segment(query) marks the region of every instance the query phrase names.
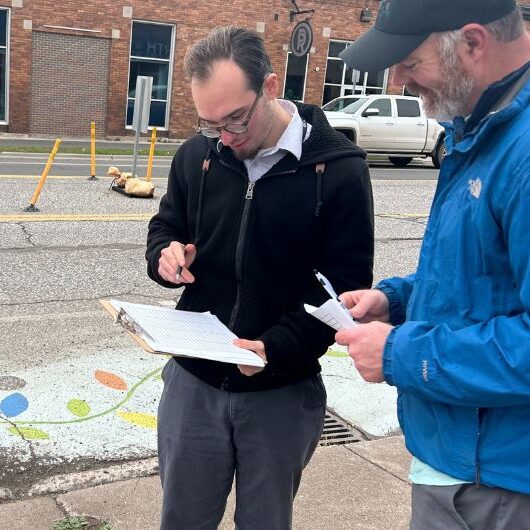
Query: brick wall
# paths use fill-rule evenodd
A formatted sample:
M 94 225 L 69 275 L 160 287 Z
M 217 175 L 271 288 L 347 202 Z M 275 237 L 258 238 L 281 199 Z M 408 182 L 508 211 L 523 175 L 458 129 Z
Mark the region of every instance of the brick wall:
M 185 137 L 192 133 L 196 119 L 187 81 L 182 74 L 182 61 L 187 47 L 217 25 L 235 24 L 254 29 L 258 22 L 265 24 L 264 39 L 283 90 L 287 52 L 284 48 L 289 42 L 292 30 L 301 16 L 291 23 L 288 12 L 294 7 L 289 0 L 239 0 L 227 1 L 167 0 L 93 0 L 89 2 L 40 0 L 22 0 L 22 6 L 11 8 L 9 132 L 36 132 L 42 128 L 39 116 L 47 114 L 50 134 L 65 134 L 69 123 L 68 134 L 85 134 L 84 124 L 96 118 L 99 133 L 115 136 L 133 133 L 125 128 L 131 20 L 160 22 L 176 25 L 174 59 L 171 82 L 169 129 L 159 134 L 173 137 Z M 314 33 L 313 52 L 309 57 L 305 97 L 306 102 L 321 104 L 329 39 L 355 40 L 372 25 L 360 21 L 361 9 L 371 8 L 374 22 L 380 0 L 297 0 L 301 9 L 315 9 L 311 22 Z M 39 50 L 41 43 L 54 41 L 59 35 L 69 39 L 61 57 L 55 56 L 56 61 L 66 61 L 68 74 L 57 71 L 54 75 L 62 84 L 52 83 L 45 89 L 51 91 L 53 84 L 62 103 L 50 117 L 50 109 L 39 93 L 39 80 L 50 59 Z M 75 115 L 65 115 L 73 100 L 79 105 L 92 103 Z M 72 90 L 63 86 L 66 74 L 82 82 Z M 402 88 L 389 84 L 388 92 L 400 93 Z M 0 0 L 0 6 L 12 7 L 12 0 Z M 86 63 L 78 59 L 86 51 L 91 59 Z M 107 100 L 106 119 L 101 113 Z M 71 128 L 74 120 L 78 125 L 77 133 Z M 86 98 L 89 88 L 98 91 Z M 324 36 L 325 27 L 329 29 L 330 37 Z M 521 4 L 530 5 L 530 0 L 523 0 Z M 106 85 L 105 93 L 101 92 L 104 81 Z M 106 60 L 109 73 L 103 68 Z M 87 79 L 95 80 L 97 87 Z
M 29 132 L 34 135 L 45 134 L 68 136 L 90 136 L 90 122 L 94 121 L 96 125 L 96 135 L 106 136 L 108 79 L 109 75 L 110 40 L 91 37 L 34 31 L 32 42 L 32 64 L 30 117 Z

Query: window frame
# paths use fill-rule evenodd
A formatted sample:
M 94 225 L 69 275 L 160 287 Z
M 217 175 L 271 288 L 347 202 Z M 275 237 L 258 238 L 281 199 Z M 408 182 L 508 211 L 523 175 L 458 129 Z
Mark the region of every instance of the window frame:
M 324 81 L 322 93 L 321 106 L 328 102 L 324 102 L 325 87 L 328 86 L 340 87 L 340 93 L 337 97 L 342 97 L 346 95 L 357 95 L 361 96 L 370 95 L 383 95 L 387 93 L 389 74 L 389 69 L 385 69 L 384 73 L 382 86 L 379 87 L 367 85 L 368 76 L 369 72 L 364 72 L 362 83 L 360 79 L 355 83 L 345 83 L 345 77 L 348 67 L 344 62 L 343 66 L 341 84 L 333 83 L 327 83 L 326 80 L 327 71 L 330 60 L 343 62 L 342 61 L 338 56 L 330 56 L 329 51 L 331 43 L 337 43 L 350 45 L 355 41 L 351 41 L 342 39 L 330 39 L 328 42 L 328 48 L 326 60 L 326 70 L 324 73 Z M 382 91 L 377 93 L 367 92 L 367 89 L 377 89 Z M 351 91 L 351 94 L 346 94 L 345 91 Z
M 9 97 L 10 75 L 10 41 L 11 19 L 11 8 L 2 6 L 0 9 L 7 12 L 6 15 L 6 42 L 5 46 L 0 45 L 0 49 L 5 49 L 5 62 L 6 60 L 5 69 L 5 76 L 4 85 L 5 101 L 4 105 L 5 111 L 5 115 L 4 120 L 0 119 L 0 125 L 9 125 Z
M 305 54 L 306 60 L 305 70 L 304 75 L 303 92 L 301 100 L 292 100 L 303 103 L 305 100 L 305 96 L 307 84 L 307 76 L 309 65 L 309 53 Z M 283 91 L 283 99 L 285 99 L 285 95 L 287 76 L 288 72 L 289 56 L 294 55 L 291 51 L 287 51 L 286 57 L 285 68 L 284 80 Z
M 175 24 L 136 19 L 131 21 L 130 30 L 128 66 L 127 85 L 127 93 L 125 105 L 125 130 L 132 130 L 132 125 L 127 125 L 127 116 L 129 101 L 135 99 L 129 97 L 129 88 L 131 77 L 131 64 L 133 60 L 150 62 L 151 63 L 159 63 L 168 64 L 168 69 L 167 90 L 166 99 L 152 98 L 151 102 L 157 101 L 166 103 L 165 116 L 165 121 L 164 126 L 153 126 L 149 125 L 147 130 L 151 130 L 156 127 L 158 131 L 167 131 L 169 123 L 170 111 L 171 94 L 173 70 L 175 43 L 176 28 Z M 141 56 L 132 55 L 133 37 L 133 27 L 135 23 L 169 27 L 171 28 L 171 34 L 170 53 L 168 59 L 154 58 L 149 58 Z

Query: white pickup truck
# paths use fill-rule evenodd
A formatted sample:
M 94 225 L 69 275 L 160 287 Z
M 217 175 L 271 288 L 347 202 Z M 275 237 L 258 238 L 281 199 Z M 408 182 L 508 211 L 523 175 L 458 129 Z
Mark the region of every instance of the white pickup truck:
M 327 108 L 337 108 L 332 105 L 334 100 L 323 107 L 326 117 L 333 128 L 344 133 L 352 141 L 371 154 L 384 155 L 396 166 L 405 166 L 415 157 L 431 157 L 435 167 L 439 169 L 444 153 L 444 129 L 435 120 L 426 118 L 419 98 L 406 96 L 384 95 L 359 96 L 339 111 L 328 111 Z

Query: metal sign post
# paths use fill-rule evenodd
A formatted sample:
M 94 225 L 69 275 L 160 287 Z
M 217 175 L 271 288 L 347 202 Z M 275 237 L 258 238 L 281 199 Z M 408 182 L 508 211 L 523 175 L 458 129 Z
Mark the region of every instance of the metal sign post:
M 132 176 L 136 177 L 136 171 L 140 133 L 146 133 L 148 129 L 151 100 L 153 78 L 149 76 L 137 76 L 133 116 L 132 129 L 136 132 L 135 137 L 133 161 Z

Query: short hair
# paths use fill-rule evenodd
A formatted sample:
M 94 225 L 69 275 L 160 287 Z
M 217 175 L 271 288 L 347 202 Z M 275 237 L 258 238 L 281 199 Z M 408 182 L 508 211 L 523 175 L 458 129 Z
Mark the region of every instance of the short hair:
M 265 77 L 272 72 L 272 65 L 264 47 L 264 42 L 260 35 L 254 31 L 235 26 L 215 27 L 206 37 L 198 41 L 187 51 L 184 61 L 184 71 L 190 78 L 205 81 L 210 77 L 215 63 L 221 61 L 231 61 L 241 68 L 245 74 L 250 88 L 257 93 L 261 90 Z
M 485 26 L 488 31 L 500 42 L 512 42 L 521 36 L 525 30 L 525 25 L 521 10 L 518 6 L 512 12 L 505 16 L 486 25 Z
M 494 36 L 495 39 L 500 42 L 512 42 L 521 36 L 525 30 L 524 22 L 520 8 L 517 7 L 506 16 L 484 25 L 487 31 Z M 439 47 L 442 57 L 448 59 L 454 54 L 455 48 L 462 36 L 461 29 L 457 30 L 439 33 Z

